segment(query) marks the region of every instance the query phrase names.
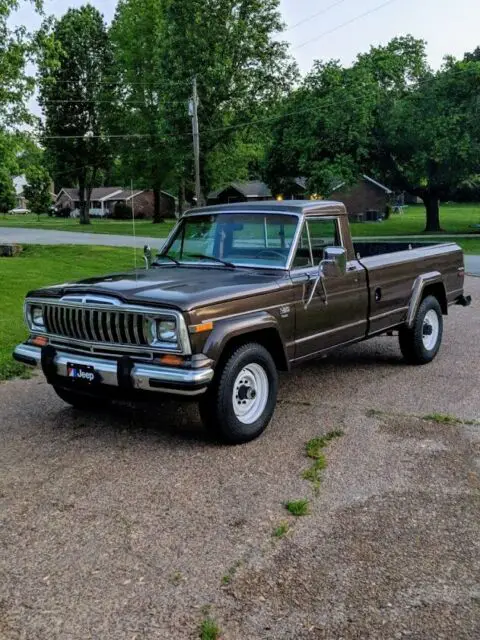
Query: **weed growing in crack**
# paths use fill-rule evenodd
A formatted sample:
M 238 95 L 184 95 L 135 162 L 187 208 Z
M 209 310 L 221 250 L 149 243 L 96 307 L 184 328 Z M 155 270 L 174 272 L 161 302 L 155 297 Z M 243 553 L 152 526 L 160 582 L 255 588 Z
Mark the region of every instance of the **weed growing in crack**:
M 308 515 L 309 509 L 310 504 L 308 499 L 299 499 L 301 500 L 289 501 L 285 503 L 285 507 L 290 514 L 297 517 Z
M 221 631 L 218 625 L 214 619 L 209 617 L 203 619 L 200 626 L 200 632 L 199 636 L 200 640 L 218 640 L 220 637 Z
M 277 538 L 281 538 L 285 536 L 288 532 L 290 528 L 289 524 L 287 522 L 283 522 L 273 529 L 272 536 Z

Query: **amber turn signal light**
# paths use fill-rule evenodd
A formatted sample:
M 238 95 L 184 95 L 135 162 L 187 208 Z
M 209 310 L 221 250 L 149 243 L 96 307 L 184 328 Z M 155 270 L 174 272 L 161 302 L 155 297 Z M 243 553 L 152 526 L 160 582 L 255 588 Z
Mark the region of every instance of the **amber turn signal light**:
M 212 321 L 208 321 L 197 325 L 194 325 L 190 326 L 190 332 L 194 334 L 212 330 L 213 328 L 213 323 Z
M 158 362 L 164 365 L 173 366 L 181 366 L 185 363 L 183 357 L 175 355 L 170 354 L 166 354 L 161 356 L 157 358 Z
M 44 336 L 37 336 L 32 339 L 31 340 L 31 344 L 36 345 L 34 346 L 42 347 L 48 345 L 48 339 Z

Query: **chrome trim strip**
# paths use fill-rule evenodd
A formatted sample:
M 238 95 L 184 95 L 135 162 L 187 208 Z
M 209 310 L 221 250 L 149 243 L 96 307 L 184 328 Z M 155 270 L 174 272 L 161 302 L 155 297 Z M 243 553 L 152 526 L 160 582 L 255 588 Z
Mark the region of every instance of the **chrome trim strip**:
M 367 325 L 367 316 L 365 319 L 360 321 L 356 321 L 356 322 L 343 325 L 338 328 L 332 329 L 307 336 L 294 341 L 294 345 L 300 344 L 306 342 L 310 340 L 317 339 L 331 334 L 349 329 L 363 324 Z
M 212 368 L 184 369 L 137 362 L 133 367 L 131 376 L 134 388 L 142 390 L 154 391 L 179 395 L 198 395 L 204 392 L 206 387 L 213 378 L 214 372 Z M 67 377 L 67 364 L 72 362 L 76 364 L 93 367 L 102 376 L 102 384 L 118 387 L 117 370 L 117 361 L 70 353 L 63 351 L 57 351 L 55 359 L 58 375 L 62 377 Z M 20 344 L 14 349 L 17 356 L 35 360 L 37 368 L 41 362 L 41 349 L 32 345 Z M 150 380 L 154 380 L 161 384 L 170 385 L 187 385 L 187 389 L 150 386 Z M 205 388 L 188 389 L 188 384 L 196 387 L 205 385 Z
M 408 308 L 408 306 L 404 306 L 402 307 L 396 308 L 387 312 L 386 312 L 372 316 L 369 318 L 370 322 L 377 320 L 402 312 L 406 311 Z

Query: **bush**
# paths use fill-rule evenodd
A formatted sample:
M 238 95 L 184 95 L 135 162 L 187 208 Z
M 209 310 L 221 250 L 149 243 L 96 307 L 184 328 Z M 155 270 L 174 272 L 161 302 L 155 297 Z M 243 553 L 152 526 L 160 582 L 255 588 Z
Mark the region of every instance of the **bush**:
M 54 217 L 66 218 L 70 217 L 71 211 L 72 210 L 68 207 L 64 207 L 60 209 L 55 211 L 54 215 L 56 216 Z
M 123 203 L 116 203 L 116 204 L 112 212 L 112 218 L 118 220 L 127 220 L 132 219 L 132 211 L 131 207 Z

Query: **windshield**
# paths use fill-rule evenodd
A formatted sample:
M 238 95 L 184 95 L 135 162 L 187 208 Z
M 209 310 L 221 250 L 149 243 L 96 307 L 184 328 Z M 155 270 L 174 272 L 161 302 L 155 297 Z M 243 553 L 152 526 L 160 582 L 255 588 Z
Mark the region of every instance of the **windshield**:
M 157 258 L 169 258 L 181 263 L 211 263 L 230 267 L 237 266 L 270 267 L 285 268 L 298 224 L 298 217 L 293 215 L 261 213 L 243 214 L 214 214 L 189 216 L 182 220 L 168 245 Z

